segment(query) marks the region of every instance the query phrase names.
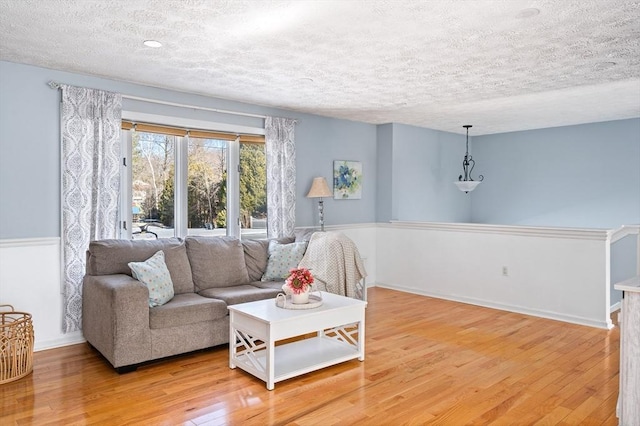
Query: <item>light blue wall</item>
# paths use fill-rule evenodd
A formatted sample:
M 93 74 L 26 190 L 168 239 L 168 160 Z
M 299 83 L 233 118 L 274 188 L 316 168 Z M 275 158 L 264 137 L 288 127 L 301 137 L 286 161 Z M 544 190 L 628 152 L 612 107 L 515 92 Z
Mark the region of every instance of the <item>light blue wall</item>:
M 324 211 L 325 225 L 331 225 L 376 222 L 376 175 L 377 171 L 376 156 L 376 125 L 308 115 L 300 120 L 296 127 L 297 183 L 297 224 L 301 226 L 312 225 L 317 226 L 319 221 L 317 206 L 317 199 L 309 199 L 305 198 L 311 186 L 313 177 L 324 176 L 331 189 L 333 180 L 333 160 L 361 161 L 364 180 L 362 186 L 362 198 L 357 200 L 348 200 L 324 198 Z
M 378 168 L 377 179 L 377 214 L 376 216 L 377 222 L 389 222 L 393 217 L 393 192 L 392 188 L 393 176 L 393 124 L 378 125 L 377 132 L 377 164 Z
M 362 160 L 364 175 L 362 200 L 336 201 L 326 200 L 326 224 L 375 223 L 376 189 L 376 126 L 367 124 L 285 111 L 139 85 L 0 61 L 0 239 L 54 237 L 59 236 L 60 210 L 60 187 L 59 92 L 48 87 L 46 83 L 51 80 L 67 84 L 96 88 L 135 96 L 180 103 L 259 114 L 296 118 L 297 174 L 297 226 L 310 226 L 317 223 L 317 210 L 315 202 L 305 197 L 313 177 L 324 176 L 331 182 L 333 159 Z M 125 100 L 123 107 L 130 110 L 165 115 L 177 114 L 192 118 L 262 127 L 262 120 L 193 110 L 183 111 L 161 105 Z
M 640 224 L 640 119 L 625 120 L 480 136 L 472 138 L 473 153 L 477 169 L 485 176 L 484 182 L 472 194 L 471 219 L 476 223 L 595 228 L 617 228 L 624 224 Z
M 57 93 L 46 86 L 40 69 L 32 67 L 20 67 L 0 61 L 0 238 L 41 237 L 59 236 L 60 213 L 59 202 L 60 195 L 59 186 L 60 181 L 59 100 Z
M 464 136 L 399 124 L 374 125 L 262 107 L 139 85 L 0 61 L 0 238 L 58 237 L 60 218 L 59 93 L 45 85 L 51 80 L 153 99 L 252 113 L 296 118 L 297 172 L 297 226 L 317 225 L 317 203 L 305 197 L 314 176 L 323 176 L 331 183 L 333 160 L 362 161 L 364 177 L 362 200 L 324 200 L 327 225 L 407 220 L 604 228 L 616 228 L 623 224 L 640 223 L 640 119 L 636 119 L 472 137 L 470 149 L 477 161 L 475 173 L 485 175 L 485 182 L 469 195 L 458 191 L 453 184 L 460 172 L 464 149 Z M 193 110 L 186 111 L 161 105 L 125 100 L 124 108 L 129 110 L 262 127 L 262 120 Z
M 461 135 L 400 124 L 393 124 L 392 140 L 392 219 L 407 221 L 452 222 L 468 222 L 470 218 L 470 196 L 459 191 L 453 183 L 462 169 L 461 164 L 465 148 L 465 137 Z M 378 216 L 382 217 L 385 211 L 381 209 Z

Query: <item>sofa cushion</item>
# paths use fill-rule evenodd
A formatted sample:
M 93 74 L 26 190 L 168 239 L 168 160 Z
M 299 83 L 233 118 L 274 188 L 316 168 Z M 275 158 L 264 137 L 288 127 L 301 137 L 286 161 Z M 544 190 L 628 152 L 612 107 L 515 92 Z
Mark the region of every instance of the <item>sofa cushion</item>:
M 294 231 L 295 235 L 295 242 L 299 242 L 310 241 L 312 236 L 315 231 L 316 233 L 315 229 L 311 228 L 305 228 L 301 229 L 298 229 Z
M 285 283 L 285 281 L 252 281 L 250 284 L 256 287 L 263 289 L 269 289 L 276 290 L 280 293 L 282 293 L 285 291 L 281 288 Z
M 274 281 L 283 280 L 289 275 L 291 268 L 296 268 L 303 257 L 308 243 L 306 242 L 299 242 L 287 244 L 281 244 L 273 240 L 269 242 L 269 257 L 266 270 L 261 279 L 263 281 Z
M 293 236 L 289 237 L 282 237 L 275 239 L 272 240 L 274 240 L 281 244 L 289 244 L 295 242 L 296 242 L 295 237 Z M 268 240 L 270 241 L 273 239 Z
M 133 277 L 144 284 L 147 288 L 149 293 L 148 301 L 149 307 L 162 306 L 174 297 L 174 289 L 170 274 L 165 263 L 165 256 L 163 251 L 159 250 L 150 258 L 143 262 L 129 262 L 129 266 L 132 272 Z
M 174 285 L 174 290 L 175 294 L 189 293 L 193 293 L 195 290 L 192 275 L 191 266 L 188 258 L 185 244 L 183 240 L 179 245 L 167 247 L 163 249 L 165 256 L 165 261 L 171 274 Z
M 194 236 L 186 238 L 187 253 L 191 266 L 194 284 L 197 292 L 207 289 L 245 284 L 250 281 L 246 266 L 243 248 L 239 239 L 232 237 L 210 237 Z
M 273 298 L 280 292 L 274 289 L 263 289 L 247 284 L 228 287 L 216 288 L 207 289 L 199 292 L 201 296 L 223 300 L 228 305 L 230 305 L 266 299 Z
M 242 240 L 243 251 L 244 251 L 245 262 L 250 281 L 256 281 L 260 280 L 266 269 L 268 260 L 268 252 L 269 240 L 264 239 L 254 240 L 246 239 L 248 240 Z
M 112 239 L 92 241 L 87 252 L 86 270 L 88 275 L 102 275 L 123 274 L 132 275 L 131 270 L 128 265 L 129 262 L 139 262 L 147 260 L 159 250 L 163 251 L 165 255 L 165 262 L 170 273 L 174 288 L 174 293 L 179 294 L 187 292 L 194 292 L 194 285 L 189 261 L 184 241 L 177 238 L 166 238 L 154 240 L 134 240 Z
M 228 314 L 227 305 L 221 300 L 213 299 L 200 296 L 194 293 L 187 293 L 176 295 L 171 301 L 164 305 L 156 307 L 150 309 L 149 314 L 150 329 L 158 329 L 181 326 L 207 321 L 214 321 L 224 317 Z

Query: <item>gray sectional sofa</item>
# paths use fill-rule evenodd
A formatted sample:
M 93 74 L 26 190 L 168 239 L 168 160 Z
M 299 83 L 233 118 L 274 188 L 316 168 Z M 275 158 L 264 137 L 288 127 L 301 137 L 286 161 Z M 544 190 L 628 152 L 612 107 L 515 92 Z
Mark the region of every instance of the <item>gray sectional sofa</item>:
M 176 238 L 152 240 L 105 240 L 91 242 L 87 254 L 86 274 L 84 278 L 82 310 L 84 338 L 96 349 L 120 372 L 135 370 L 139 363 L 228 343 L 229 326 L 228 305 L 276 297 L 281 290 L 283 281 L 260 281 L 268 262 L 269 240 L 241 240 L 230 237 L 188 237 L 184 240 Z M 149 293 L 146 286 L 132 277 L 128 262 L 144 262 L 159 250 L 163 251 L 174 289 L 174 297 L 166 304 L 150 308 L 148 304 Z M 292 238 L 278 241 L 282 243 L 294 242 Z

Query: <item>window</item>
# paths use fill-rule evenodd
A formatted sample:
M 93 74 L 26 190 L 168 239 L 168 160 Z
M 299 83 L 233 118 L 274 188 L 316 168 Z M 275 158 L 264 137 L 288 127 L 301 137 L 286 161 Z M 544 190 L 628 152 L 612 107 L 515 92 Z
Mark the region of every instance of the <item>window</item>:
M 239 189 L 240 215 L 242 238 L 266 238 L 267 234 L 267 206 L 266 183 L 267 179 L 266 168 L 266 155 L 264 143 L 260 144 L 252 143 L 240 143 L 239 150 L 239 162 L 240 168 Z
M 176 136 L 143 132 L 132 132 L 131 137 L 131 181 L 130 185 L 132 220 L 132 238 L 163 237 L 169 237 L 174 235 L 174 202 L 173 183 L 175 175 L 175 156 Z
M 263 136 L 257 135 L 244 135 L 136 123 L 124 120 L 122 136 L 124 157 L 122 186 L 121 237 L 138 239 L 149 238 L 184 237 L 188 235 L 218 236 L 231 235 L 246 238 L 266 238 L 266 159 Z
M 227 173 L 227 142 L 218 140 L 193 138 L 188 138 L 187 212 L 188 218 L 188 235 L 225 235 L 227 227 L 226 189 Z

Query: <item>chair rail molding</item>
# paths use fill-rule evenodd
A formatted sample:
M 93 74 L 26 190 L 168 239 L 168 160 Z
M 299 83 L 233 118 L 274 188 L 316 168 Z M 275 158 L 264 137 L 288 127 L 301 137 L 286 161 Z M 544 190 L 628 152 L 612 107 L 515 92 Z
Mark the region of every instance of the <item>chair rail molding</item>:
M 407 229 L 433 230 L 478 233 L 503 234 L 511 235 L 540 237 L 561 238 L 597 240 L 605 241 L 608 237 L 609 230 L 605 229 L 568 228 L 507 225 L 482 224 L 472 223 L 450 223 L 428 222 L 391 221 L 388 223 L 382 223 L 378 225 L 381 227 L 387 227 Z
M 619 228 L 613 230 L 609 230 L 607 234 L 610 244 L 612 244 L 630 235 L 638 235 L 640 238 L 640 225 L 624 225 Z
M 33 238 L 11 239 L 0 239 L 0 248 L 23 247 L 33 246 L 37 246 L 60 245 L 60 237 L 45 237 L 43 238 Z

